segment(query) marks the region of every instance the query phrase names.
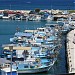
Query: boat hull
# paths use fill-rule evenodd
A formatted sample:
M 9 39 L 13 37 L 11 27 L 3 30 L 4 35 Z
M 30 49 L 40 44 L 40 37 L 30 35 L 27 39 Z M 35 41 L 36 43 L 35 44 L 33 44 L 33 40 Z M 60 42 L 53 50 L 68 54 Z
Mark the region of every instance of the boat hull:
M 27 69 L 19 71 L 18 72 L 19 74 L 28 73 L 38 73 L 42 72 L 46 72 L 52 67 L 46 67 L 44 68 L 31 69 Z

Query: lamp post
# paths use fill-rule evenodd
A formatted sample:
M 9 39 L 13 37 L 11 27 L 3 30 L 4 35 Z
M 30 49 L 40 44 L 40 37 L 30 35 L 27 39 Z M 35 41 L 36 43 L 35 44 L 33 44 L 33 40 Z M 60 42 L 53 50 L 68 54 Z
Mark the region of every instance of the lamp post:
M 9 49 L 11 52 L 11 68 L 10 66 L 11 75 L 12 75 L 12 56 L 13 46 L 11 45 L 10 44 Z

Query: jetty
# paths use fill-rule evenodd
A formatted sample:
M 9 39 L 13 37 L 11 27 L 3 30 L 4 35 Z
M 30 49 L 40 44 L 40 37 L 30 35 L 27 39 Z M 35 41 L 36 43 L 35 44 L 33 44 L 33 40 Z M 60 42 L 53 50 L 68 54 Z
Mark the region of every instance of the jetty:
M 67 58 L 68 68 L 68 72 L 71 73 L 75 73 L 75 38 L 74 40 L 75 36 L 75 29 L 71 31 L 67 34 Z

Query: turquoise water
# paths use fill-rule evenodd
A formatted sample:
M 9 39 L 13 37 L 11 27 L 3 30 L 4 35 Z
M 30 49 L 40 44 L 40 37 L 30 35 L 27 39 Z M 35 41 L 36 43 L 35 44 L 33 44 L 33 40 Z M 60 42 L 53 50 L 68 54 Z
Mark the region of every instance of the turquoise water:
M 2 44 L 6 44 L 9 43 L 9 39 L 14 36 L 15 31 L 16 33 L 16 28 L 19 27 L 20 29 L 20 31 L 24 31 L 26 29 L 35 29 L 39 27 L 44 27 L 47 22 L 46 21 L 38 22 L 34 21 L 36 22 L 32 21 L 19 21 L 5 20 L 0 20 L 0 55 L 3 49 L 2 48 Z M 53 67 L 54 68 L 51 68 L 49 72 L 45 73 L 34 74 L 35 75 L 41 75 L 39 74 L 43 75 L 41 74 L 45 75 L 54 74 L 66 73 L 66 69 L 65 64 L 66 66 L 65 55 L 65 49 L 64 45 L 65 47 L 64 42 L 62 39 L 62 43 L 63 45 L 60 51 L 60 52 L 57 62 Z M 64 38 L 64 37 L 65 36 L 61 37 Z M 32 75 L 33 75 L 33 74 L 29 74 Z M 54 23 L 54 22 L 53 21 L 53 23 Z M 20 73 L 20 75 L 21 75 L 21 74 Z

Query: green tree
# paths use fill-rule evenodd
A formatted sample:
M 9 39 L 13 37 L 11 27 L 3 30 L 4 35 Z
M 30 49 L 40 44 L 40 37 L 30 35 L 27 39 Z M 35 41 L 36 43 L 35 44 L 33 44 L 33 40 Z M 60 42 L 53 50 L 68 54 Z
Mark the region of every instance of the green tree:
M 38 9 L 37 7 L 35 10 L 36 13 L 39 13 L 40 11 L 39 7 Z

